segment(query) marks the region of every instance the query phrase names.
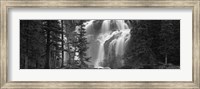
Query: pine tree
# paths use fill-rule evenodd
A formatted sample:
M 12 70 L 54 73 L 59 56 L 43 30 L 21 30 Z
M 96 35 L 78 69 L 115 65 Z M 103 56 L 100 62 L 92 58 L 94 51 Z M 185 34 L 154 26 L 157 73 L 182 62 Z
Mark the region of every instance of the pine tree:
M 63 32 L 61 30 L 60 24 L 58 20 L 46 20 L 48 21 L 44 21 L 43 29 L 44 28 L 46 32 L 46 58 L 45 65 L 45 69 L 47 69 L 51 68 L 50 61 L 54 61 L 52 62 L 58 61 L 56 60 L 61 58 L 60 57 L 59 53 L 60 53 L 62 49 L 60 46 L 63 40 L 61 39 L 61 35 Z M 55 57 L 51 57 L 54 55 L 50 55 L 52 54 L 56 54 L 54 56 L 57 56 Z M 55 64 L 54 62 L 53 64 Z
M 163 60 L 162 61 L 166 66 L 169 63 L 177 64 L 178 65 L 180 64 L 179 59 L 180 61 L 180 26 L 179 28 L 180 21 L 174 20 L 169 21 L 165 20 L 163 20 L 162 23 L 162 28 L 159 35 L 160 41 L 161 46 L 159 47 L 159 51 L 162 56 L 161 56 Z
M 84 23 L 83 25 L 84 21 L 80 21 L 79 24 L 80 27 L 78 37 L 78 42 L 77 46 L 79 50 L 78 51 L 79 56 L 81 64 L 81 68 L 83 68 L 88 67 L 86 63 L 85 62 L 85 61 L 89 61 L 90 57 L 86 57 L 86 52 L 88 48 L 87 45 L 88 44 L 86 36 L 85 37 L 86 29 L 84 27 Z
M 40 68 L 40 62 L 38 61 L 41 61 L 41 54 L 45 53 L 44 52 L 44 44 L 45 38 L 42 30 L 42 26 L 41 24 L 42 22 L 38 20 L 21 20 L 20 23 L 20 65 L 21 67 L 19 68 L 26 68 L 24 69 L 31 68 Z
M 67 61 L 67 66 L 70 67 L 71 66 L 73 62 L 74 56 L 73 54 L 75 54 L 75 51 L 72 49 L 75 48 L 74 42 L 75 44 L 76 40 L 76 35 L 74 34 L 75 28 L 75 24 L 73 20 L 66 20 L 62 21 L 64 22 L 64 30 L 65 34 L 63 35 L 67 38 L 66 39 L 65 43 L 64 43 L 66 47 L 65 51 L 67 52 L 68 58 L 66 59 Z

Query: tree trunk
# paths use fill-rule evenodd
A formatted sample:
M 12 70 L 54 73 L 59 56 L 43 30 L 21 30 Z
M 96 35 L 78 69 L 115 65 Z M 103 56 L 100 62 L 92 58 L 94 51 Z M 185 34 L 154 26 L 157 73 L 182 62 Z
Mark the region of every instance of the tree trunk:
M 75 47 L 73 55 L 73 59 L 72 57 L 73 60 L 71 61 L 74 61 L 76 55 L 77 49 L 74 43 L 73 42 L 74 47 Z
M 24 69 L 28 69 L 28 56 L 25 56 L 25 65 L 24 63 L 25 67 Z
M 166 41 L 166 37 L 165 39 L 165 65 L 167 65 L 167 47 L 166 43 L 168 43 Z
M 67 52 L 69 57 L 68 58 L 67 63 L 70 67 L 71 63 L 71 50 L 69 44 L 70 46 L 69 37 L 70 37 L 69 34 L 70 31 L 67 29 L 65 29 L 66 31 L 67 42 L 66 40 L 67 48 Z
M 36 69 L 39 69 L 39 63 L 38 60 L 39 62 L 39 57 L 37 57 L 36 62 Z
M 56 66 L 56 62 L 55 64 L 56 60 L 56 53 L 54 51 L 53 60 L 53 67 L 55 70 Z
M 45 69 L 49 69 L 49 58 L 50 44 L 50 31 L 51 30 L 47 29 L 47 37 L 46 50 L 46 58 L 45 65 Z M 49 21 L 47 21 L 48 26 L 49 28 Z
M 29 37 L 28 36 L 29 32 L 28 31 L 29 29 L 26 29 L 26 35 L 27 33 L 26 42 L 26 54 L 28 55 L 25 55 L 24 66 L 25 69 L 28 69 L 28 65 L 29 51 Z M 27 21 L 27 28 L 29 27 L 29 21 Z
M 65 66 L 64 65 L 64 37 L 63 28 L 64 30 L 63 25 L 63 20 L 61 20 L 61 24 L 62 34 L 62 58 L 61 67 Z
M 168 62 L 167 56 L 167 52 L 165 55 L 165 65 L 167 65 L 167 60 Z

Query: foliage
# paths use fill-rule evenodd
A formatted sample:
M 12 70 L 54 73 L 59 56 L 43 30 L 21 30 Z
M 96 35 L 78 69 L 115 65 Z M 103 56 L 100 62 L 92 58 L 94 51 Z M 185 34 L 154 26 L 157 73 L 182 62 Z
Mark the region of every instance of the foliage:
M 20 20 L 20 69 L 28 69 L 32 68 L 37 69 L 47 68 L 45 69 L 56 68 L 68 68 L 73 69 L 88 68 L 90 67 L 86 64 L 91 61 L 91 58 L 86 56 L 86 52 L 88 48 L 87 45 L 88 43 L 85 35 L 86 33 L 85 24 L 86 20 Z M 129 25 L 131 37 L 125 51 L 126 52 L 123 58 L 124 60 L 124 66 L 121 68 L 136 69 L 141 68 L 145 69 L 156 68 L 179 68 L 180 64 L 180 20 L 126 20 L 125 22 Z M 102 20 L 97 20 L 93 22 L 96 29 L 101 29 Z M 111 20 L 111 26 L 114 30 L 115 24 Z
M 165 20 L 147 20 L 143 21 L 141 20 L 139 21 L 135 20 L 133 21 L 127 21 L 132 28 L 131 31 L 131 37 L 130 41 L 126 50 L 126 54 L 124 58 L 125 62 L 125 66 L 121 68 L 137 68 L 135 69 L 142 68 L 162 68 L 158 66 L 168 65 L 169 62 L 172 65 L 180 65 L 180 29 L 179 24 L 180 26 L 180 21 L 178 20 L 169 20 L 171 21 Z M 168 56 L 165 55 L 168 54 Z
M 42 44 L 45 42 L 44 31 L 42 29 L 42 22 L 40 21 L 21 20 L 20 23 L 20 60 L 21 58 L 20 63 L 20 68 L 36 68 L 36 67 L 40 68 L 43 62 L 39 62 L 40 58 L 41 60 L 45 51 L 45 44 Z
M 90 58 L 88 57 L 86 57 L 86 50 L 88 49 L 87 45 L 88 43 L 85 35 L 86 33 L 84 24 L 82 24 L 86 21 L 81 20 L 72 21 L 74 20 L 68 20 L 66 21 L 65 22 L 65 26 L 67 27 L 66 30 L 66 38 L 68 38 L 66 42 L 67 44 L 67 48 L 71 48 L 69 49 L 68 50 L 68 54 L 69 56 L 67 66 L 66 68 L 86 68 L 88 67 L 86 63 L 84 62 L 89 61 Z M 77 58 L 75 61 L 75 57 L 78 57 L 78 61 Z
M 61 48 L 59 42 L 63 40 L 60 39 L 60 32 L 61 34 L 59 22 L 55 20 L 51 21 L 47 20 L 46 21 L 42 20 L 21 20 L 20 23 L 20 68 L 55 68 L 55 63 L 57 58 L 58 59 L 60 55 L 57 49 Z

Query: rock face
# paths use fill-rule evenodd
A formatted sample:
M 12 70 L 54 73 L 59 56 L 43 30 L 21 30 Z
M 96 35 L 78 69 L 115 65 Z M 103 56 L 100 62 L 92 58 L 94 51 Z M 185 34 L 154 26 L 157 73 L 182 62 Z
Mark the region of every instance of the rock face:
M 86 26 L 87 38 L 89 43 L 88 46 L 89 48 L 87 52 L 87 55 L 92 58 L 93 64 L 95 68 L 118 68 L 122 67 L 124 63 L 122 62 L 124 61 L 123 58 L 126 46 L 129 40 L 130 36 L 130 29 L 129 29 L 127 24 L 122 20 L 104 20 L 101 24 L 101 28 L 95 27 L 98 26 L 94 24 L 94 21 L 90 21 Z

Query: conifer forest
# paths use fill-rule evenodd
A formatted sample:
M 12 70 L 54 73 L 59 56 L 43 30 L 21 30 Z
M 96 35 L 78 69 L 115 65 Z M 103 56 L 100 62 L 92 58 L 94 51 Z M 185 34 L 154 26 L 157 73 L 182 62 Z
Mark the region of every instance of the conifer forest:
M 20 20 L 20 69 L 180 69 L 180 20 Z

